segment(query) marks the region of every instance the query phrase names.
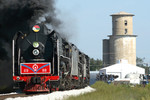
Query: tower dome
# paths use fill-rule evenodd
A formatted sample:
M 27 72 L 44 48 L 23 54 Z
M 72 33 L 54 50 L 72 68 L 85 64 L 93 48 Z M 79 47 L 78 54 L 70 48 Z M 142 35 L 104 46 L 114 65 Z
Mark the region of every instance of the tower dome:
M 133 19 L 132 19 L 134 15 L 129 13 L 123 12 L 118 12 L 120 13 L 116 13 L 111 15 L 112 17 L 112 27 L 113 35 L 132 35 L 133 33 Z

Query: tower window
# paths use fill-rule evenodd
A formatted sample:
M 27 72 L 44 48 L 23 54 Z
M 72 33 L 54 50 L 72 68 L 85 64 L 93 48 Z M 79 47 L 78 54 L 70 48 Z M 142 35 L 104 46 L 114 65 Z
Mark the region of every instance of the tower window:
M 127 26 L 127 20 L 124 21 L 125 26 Z
M 127 31 L 129 30 L 125 29 L 125 34 L 127 34 Z

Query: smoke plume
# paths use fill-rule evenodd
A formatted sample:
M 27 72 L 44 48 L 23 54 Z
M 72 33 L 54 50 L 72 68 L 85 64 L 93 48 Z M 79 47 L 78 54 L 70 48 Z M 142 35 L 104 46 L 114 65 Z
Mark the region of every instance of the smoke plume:
M 13 82 L 10 76 L 11 75 L 12 75 L 11 55 L 11 42 L 13 38 L 13 37 L 17 31 L 21 31 L 26 32 L 29 28 L 29 26 L 40 22 L 42 17 L 44 22 L 49 24 L 53 27 L 60 27 L 58 26 L 62 23 L 57 19 L 56 18 L 54 3 L 55 4 L 54 0 L 0 0 L 0 73 L 0 87 L 1 85 L 0 89 L 5 87 L 7 87 L 3 85 L 10 85 L 9 83 Z M 5 79 L 3 82 L 2 79 Z

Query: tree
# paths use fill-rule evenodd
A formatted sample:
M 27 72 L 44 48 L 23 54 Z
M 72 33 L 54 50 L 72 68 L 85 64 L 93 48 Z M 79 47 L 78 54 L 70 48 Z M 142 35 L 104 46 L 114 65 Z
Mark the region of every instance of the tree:
M 142 58 L 136 57 L 136 65 L 141 67 L 145 67 L 144 64 L 144 62 L 145 58 Z
M 149 68 L 148 63 L 147 63 L 143 60 L 145 60 L 145 58 L 141 58 L 137 57 L 136 60 L 136 65 L 145 69 L 145 73 L 148 74 L 149 74 Z
M 100 69 L 101 67 L 102 69 L 102 64 L 103 64 L 102 60 L 98 59 L 96 60 L 93 58 L 91 58 L 90 61 L 90 71 L 95 71 Z

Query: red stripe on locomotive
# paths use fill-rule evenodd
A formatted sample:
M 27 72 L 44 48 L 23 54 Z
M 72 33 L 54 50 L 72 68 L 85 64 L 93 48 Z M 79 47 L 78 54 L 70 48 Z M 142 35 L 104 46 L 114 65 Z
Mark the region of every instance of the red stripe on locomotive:
M 35 76 L 13 76 L 13 80 L 20 81 L 24 81 L 27 82 L 25 81 L 32 79 L 30 78 Z M 45 79 L 45 81 L 51 80 L 52 81 L 59 80 L 59 76 L 40 76 L 42 80 Z

